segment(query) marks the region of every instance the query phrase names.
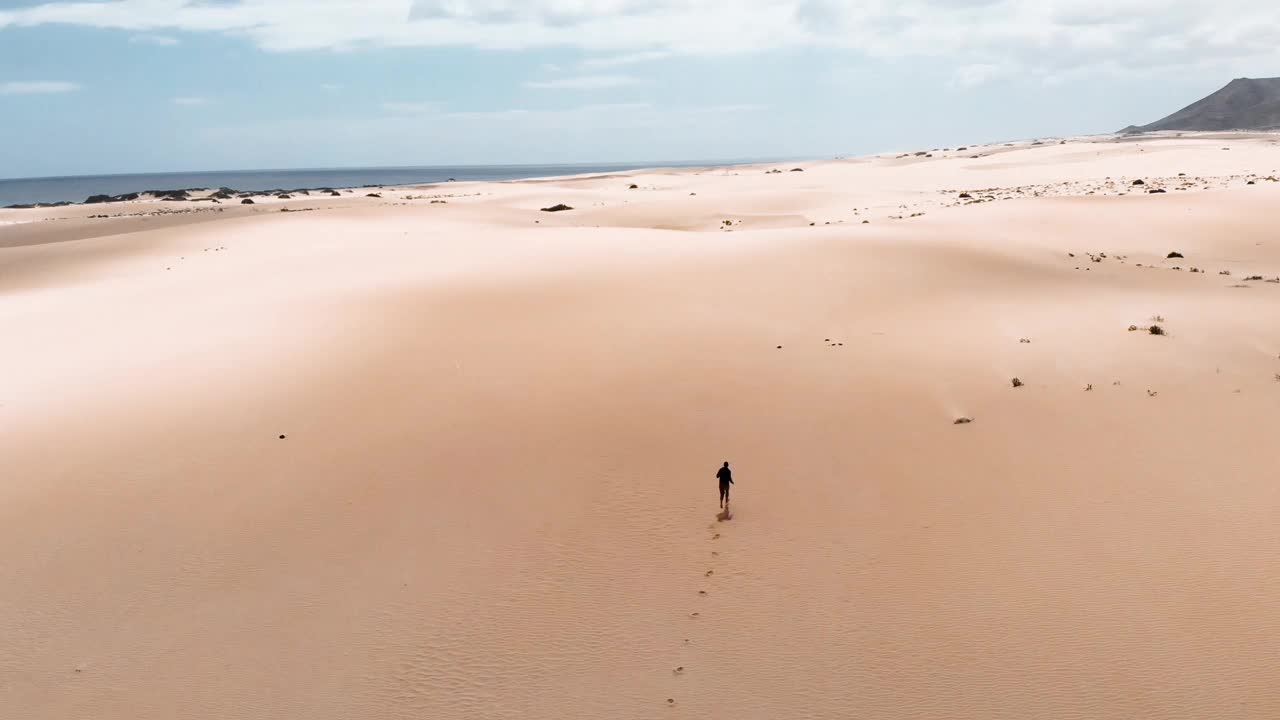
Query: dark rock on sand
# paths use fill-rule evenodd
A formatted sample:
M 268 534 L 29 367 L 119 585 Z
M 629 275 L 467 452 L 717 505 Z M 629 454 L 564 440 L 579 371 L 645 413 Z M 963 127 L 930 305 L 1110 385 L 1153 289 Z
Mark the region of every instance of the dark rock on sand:
M 1184 255 L 1179 252 L 1175 251 L 1170 251 L 1166 257 L 1167 259 L 1184 258 Z
M 1136 180 L 1135 180 L 1130 184 L 1133 186 L 1142 186 L 1146 184 L 1144 180 L 1140 179 Z
M 575 209 L 570 206 L 563 204 L 559 204 L 546 208 L 541 209 L 542 212 L 559 212 L 572 210 Z
M 251 205 L 256 204 L 254 200 L 250 198 L 244 198 L 240 201 L 242 205 Z

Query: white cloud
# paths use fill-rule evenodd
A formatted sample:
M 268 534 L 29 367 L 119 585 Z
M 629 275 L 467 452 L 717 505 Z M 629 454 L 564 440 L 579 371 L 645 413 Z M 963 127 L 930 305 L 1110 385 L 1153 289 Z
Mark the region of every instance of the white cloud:
M 158 46 L 175 46 L 181 43 L 178 39 L 170 36 L 164 35 L 143 34 L 131 36 L 128 41 L 132 44 L 146 44 Z
M 733 54 L 794 47 L 844 48 L 872 58 L 933 57 L 958 66 L 994 65 L 1032 71 L 1040 76 L 1105 66 L 1179 67 L 1200 61 L 1254 75 L 1280 63 L 1280 4 L 1272 0 L 841 0 L 106 0 L 96 2 L 59 0 L 0 12 L 0 27 L 65 24 L 121 29 L 139 33 L 172 31 L 228 33 L 247 37 L 266 50 L 283 51 L 421 46 L 520 49 L 544 47 L 570 48 L 601 55 L 587 61 L 602 69 L 672 54 Z
M 440 108 L 439 103 L 427 102 L 387 102 L 382 105 L 383 109 L 389 112 L 397 114 L 420 114 L 437 112 Z
M 590 58 L 585 60 L 581 63 L 583 67 L 594 68 L 601 68 L 616 67 L 663 59 L 672 56 L 671 51 L 643 51 L 618 55 Z
M 246 167 L 269 158 L 274 166 L 357 165 L 515 163 L 568 163 L 602 161 L 652 163 L 668 159 L 745 157 L 744 147 L 761 152 L 755 138 L 775 136 L 771 132 L 752 130 L 750 114 L 759 109 L 724 105 L 677 105 L 638 102 L 618 104 L 586 104 L 569 108 L 522 108 L 410 114 L 361 113 L 360 108 L 340 117 L 244 118 L 192 128 L 191 142 L 220 149 L 218 160 L 222 167 Z M 655 143 L 618 143 L 619 136 L 634 137 L 630 132 L 657 139 Z M 803 155 L 812 153 L 775 151 L 779 154 Z
M 213 102 L 210 98 L 198 96 L 184 96 L 174 98 L 172 102 L 176 105 L 186 107 L 194 107 L 210 105 Z
M 952 87 L 964 89 L 976 87 L 986 83 L 1007 73 L 1007 68 L 1001 65 L 988 63 L 976 63 L 958 67 L 953 72 L 951 82 Z
M 39 94 L 54 94 L 74 92 L 80 89 L 80 85 L 70 82 L 48 81 L 16 81 L 0 83 L 0 95 Z
M 694 106 L 658 106 L 644 102 L 592 104 L 563 109 L 530 110 L 521 108 L 490 111 L 465 111 L 443 112 L 435 116 L 442 121 L 487 122 L 497 124 L 511 123 L 521 128 L 541 128 L 545 129 L 583 127 L 643 128 L 648 127 L 676 126 L 713 115 L 730 116 L 764 110 L 765 106 L 753 104 Z
M 329 83 L 321 83 L 320 88 L 327 91 L 334 91 L 342 89 L 343 86 L 341 84 Z
M 621 75 L 583 75 L 543 81 L 531 81 L 524 83 L 525 87 L 537 89 L 599 90 L 635 84 L 640 81 L 636 77 Z

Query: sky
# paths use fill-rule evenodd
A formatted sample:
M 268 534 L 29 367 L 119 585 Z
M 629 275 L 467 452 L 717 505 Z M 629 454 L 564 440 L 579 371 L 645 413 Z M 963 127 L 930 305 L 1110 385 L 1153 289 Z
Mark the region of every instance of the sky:
M 1225 85 L 1231 78 L 1280 76 L 1280 3 L 1268 0 L 265 0 L 0 0 L 0 177 L 269 168 L 816 158 L 1061 135 L 1104 133 L 1156 120 Z

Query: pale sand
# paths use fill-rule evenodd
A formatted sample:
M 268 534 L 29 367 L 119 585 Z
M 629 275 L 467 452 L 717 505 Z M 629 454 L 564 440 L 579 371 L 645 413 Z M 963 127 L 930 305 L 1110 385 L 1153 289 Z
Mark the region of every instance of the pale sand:
M 1275 138 L 1241 136 L 979 148 L 906 159 L 886 158 L 743 168 L 646 172 L 582 179 L 390 189 L 382 197 L 305 198 L 195 214 L 86 219 L 193 205 L 151 202 L 1 213 L 0 239 L 0 589 L 0 716 L 30 720 L 502 718 L 942 718 L 946 719 L 1280 718 L 1280 381 L 1280 285 L 1243 278 L 1280 275 L 1280 184 L 1261 180 L 1280 169 Z M 714 472 L 724 459 L 735 466 L 734 520 L 718 524 Z M 1126 331 L 1161 314 L 1167 337 Z M 1170 189 L 1161 196 L 1128 192 L 1135 177 Z M 958 192 L 1009 199 L 958 207 Z M 561 201 L 579 209 L 553 215 L 537 209 Z

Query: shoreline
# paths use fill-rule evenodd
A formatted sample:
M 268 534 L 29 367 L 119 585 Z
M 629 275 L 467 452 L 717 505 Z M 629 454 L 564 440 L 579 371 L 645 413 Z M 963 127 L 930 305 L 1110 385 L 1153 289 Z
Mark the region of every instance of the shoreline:
M 490 165 L 323 168 L 132 173 L 0 179 L 0 197 L 6 185 L 72 184 L 95 185 L 99 188 L 114 187 L 113 191 L 88 191 L 83 200 L 65 198 L 4 204 L 0 209 L 43 209 L 139 199 L 183 199 L 178 194 L 213 193 L 220 190 L 245 197 L 260 197 L 283 193 L 296 193 L 395 187 L 414 187 L 455 182 L 500 182 L 567 177 L 590 174 L 632 172 L 663 168 L 727 167 L 774 161 L 768 160 L 741 159 L 724 161 L 671 161 L 648 163 L 585 163 Z M 350 179 L 365 176 L 369 181 L 378 176 L 390 178 L 382 182 L 322 182 L 300 185 L 280 184 L 279 180 L 290 178 Z M 175 185 L 170 189 L 143 189 L 156 178 L 201 178 L 211 182 Z M 277 180 L 256 188 L 249 188 L 243 183 L 212 182 L 229 179 L 247 181 L 257 178 Z M 122 186 L 115 181 L 137 178 L 137 184 Z
M 281 185 L 260 189 L 243 189 L 225 185 L 195 185 L 172 189 L 131 189 L 116 193 L 95 193 L 79 200 L 12 203 L 0 206 L 0 210 L 44 210 L 97 204 L 108 205 L 132 201 L 170 201 L 189 200 L 207 203 L 213 195 L 213 200 L 256 199 L 282 195 L 305 195 L 337 191 L 352 195 L 358 190 L 419 188 L 442 185 L 451 182 L 465 183 L 548 182 L 591 176 L 722 168 L 741 168 L 773 164 L 864 161 L 878 159 L 903 159 L 932 157 L 931 153 L 952 151 L 951 147 L 924 150 L 887 150 L 871 154 L 804 158 L 747 159 L 720 162 L 682 161 L 639 164 L 617 163 L 483 165 L 244 170 L 141 173 L 1 179 L 0 184 L 93 180 L 111 178 L 254 176 L 280 177 L 291 175 L 326 174 L 338 175 L 377 172 L 394 173 L 437 171 L 446 176 L 439 180 L 298 186 L 288 189 Z M 1039 137 L 956 146 L 970 152 L 981 149 L 990 154 L 1011 148 L 1080 143 L 1137 143 L 1171 138 L 1229 139 L 1274 138 L 1280 133 L 1261 131 L 1181 132 L 1162 131 L 1143 133 L 1112 133 L 1093 135 Z M 577 172 L 544 174 L 500 173 L 500 177 L 488 177 L 491 172 L 501 170 L 581 170 Z M 478 177 L 449 177 L 446 171 L 456 171 L 460 176 L 470 172 Z

